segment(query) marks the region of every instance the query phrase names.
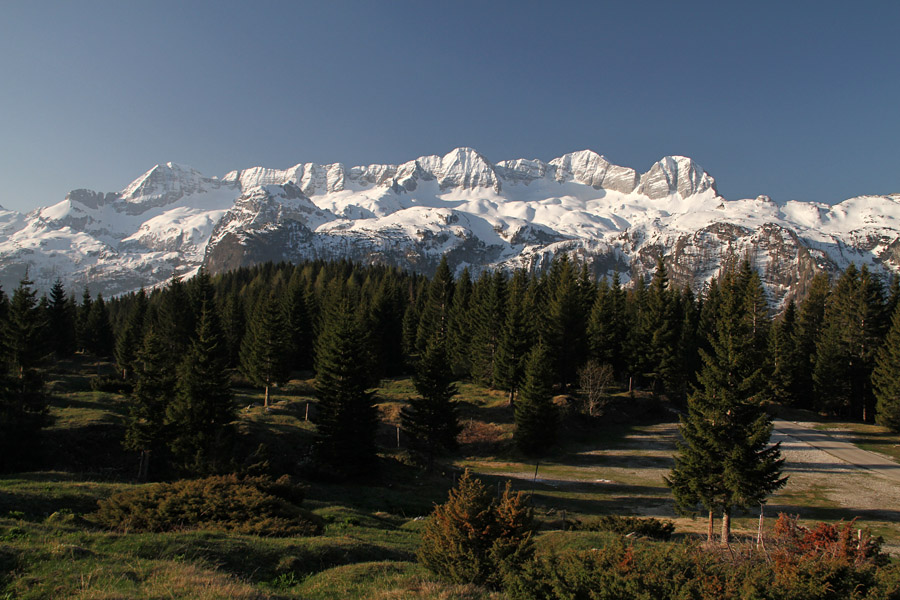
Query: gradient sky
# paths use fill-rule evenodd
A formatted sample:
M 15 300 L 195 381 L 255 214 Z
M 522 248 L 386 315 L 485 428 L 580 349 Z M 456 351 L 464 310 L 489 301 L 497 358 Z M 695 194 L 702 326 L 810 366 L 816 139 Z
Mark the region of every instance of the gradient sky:
M 213 175 L 257 165 L 282 168 L 301 162 L 398 163 L 426 154 L 443 154 L 458 146 L 474 147 L 493 161 L 516 158 L 550 158 L 589 147 L 616 163 L 644 171 L 665 154 L 689 155 L 716 178 L 720 193 L 730 200 L 767 194 L 780 203 L 792 199 L 834 202 L 862 194 L 900 193 L 900 1 L 625 2 L 433 1 L 286 2 L 42 1 L 9 0 L 0 5 L 0 206 L 21 211 L 60 201 L 71 188 L 117 191 L 159 162 L 174 161 Z

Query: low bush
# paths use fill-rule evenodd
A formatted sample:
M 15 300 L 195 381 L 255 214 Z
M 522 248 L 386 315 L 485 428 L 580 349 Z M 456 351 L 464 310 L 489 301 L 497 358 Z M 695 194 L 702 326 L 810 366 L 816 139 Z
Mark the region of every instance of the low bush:
M 455 583 L 484 585 L 490 587 L 497 587 L 506 573 L 515 573 L 519 566 L 533 555 L 532 535 L 535 527 L 532 513 L 522 492 L 513 493 L 508 483 L 500 501 L 496 500 L 492 491 L 466 470 L 450 493 L 447 503 L 436 506 L 423 528 L 421 545 L 417 553 L 418 562 L 438 576 Z
M 548 600 L 558 598 L 583 598 L 592 600 L 689 598 L 696 600 L 883 600 L 900 597 L 900 565 L 883 563 L 878 552 L 859 535 L 851 543 L 843 525 L 820 524 L 810 529 L 796 528 L 801 543 L 793 548 L 802 548 L 807 541 L 812 541 L 813 551 L 790 551 L 790 544 L 777 545 L 770 554 L 760 549 L 754 554 L 728 552 L 721 549 L 711 550 L 694 543 L 664 543 L 618 538 L 607 544 L 587 550 L 568 550 L 553 554 L 542 554 L 522 565 L 515 577 L 505 578 L 505 592 L 512 600 Z
M 643 518 L 613 515 L 609 515 L 589 520 L 577 525 L 575 529 L 590 531 L 607 531 L 623 535 L 636 535 L 661 540 L 669 540 L 674 532 L 675 526 L 673 521 L 650 518 Z
M 131 382 L 124 380 L 119 377 L 103 376 L 95 376 L 90 378 L 90 387 L 92 391 L 120 394 L 130 394 L 133 390 L 133 385 Z
M 221 530 L 264 536 L 304 536 L 321 534 L 324 528 L 321 519 L 297 505 L 303 500 L 303 489 L 286 477 L 274 481 L 267 477 L 240 477 L 230 475 L 147 485 L 136 489 L 118 493 L 98 502 L 99 508 L 93 516 L 103 526 L 121 530 L 158 532 L 193 528 Z
M 781 513 L 773 529 L 773 533 L 767 541 L 773 548 L 776 559 L 795 561 L 799 558 L 810 559 L 821 556 L 844 560 L 857 565 L 866 563 L 885 564 L 889 559 L 882 551 L 883 538 L 873 537 L 867 529 L 855 527 L 855 520 L 831 524 L 822 522 L 809 529 L 798 524 L 798 517 Z

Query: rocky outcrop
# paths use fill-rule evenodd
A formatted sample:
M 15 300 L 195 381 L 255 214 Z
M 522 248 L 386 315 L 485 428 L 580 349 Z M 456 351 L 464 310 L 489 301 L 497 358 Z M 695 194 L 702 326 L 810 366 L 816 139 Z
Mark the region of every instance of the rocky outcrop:
M 710 190 L 716 192 L 714 179 L 689 158 L 678 156 L 671 156 L 664 158 L 652 166 L 650 170 L 641 176 L 637 192 L 642 194 L 652 199 L 660 199 L 676 194 L 684 198 Z
M 626 194 L 633 192 L 638 182 L 636 170 L 611 164 L 602 156 L 590 150 L 583 151 L 567 154 L 550 162 L 555 169 L 555 179 L 560 182 L 572 181 L 591 186 L 596 189 L 607 189 Z

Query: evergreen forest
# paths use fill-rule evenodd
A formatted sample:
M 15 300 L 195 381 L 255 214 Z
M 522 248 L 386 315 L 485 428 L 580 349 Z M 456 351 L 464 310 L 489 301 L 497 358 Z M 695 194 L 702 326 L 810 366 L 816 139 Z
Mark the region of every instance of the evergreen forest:
M 623 284 L 618 275 L 597 280 L 577 257 L 561 254 L 542 272 L 452 272 L 444 259 L 430 278 L 396 268 L 343 262 L 269 263 L 213 275 L 201 270 L 188 280 L 175 273 L 165 286 L 112 298 L 57 283 L 44 295 L 25 277 L 15 289 L 0 292 L 0 598 L 78 597 L 315 598 L 342 597 L 489 598 L 900 598 L 900 571 L 876 533 L 830 512 L 830 524 L 781 515 L 762 551 L 762 519 L 754 552 L 746 520 L 789 482 L 780 446 L 772 442 L 773 416 L 802 414 L 900 433 L 900 286 L 856 265 L 833 277 L 817 273 L 805 297 L 777 309 L 769 304 L 758 273 L 746 258 L 732 257 L 702 291 L 675 287 L 662 257 L 650 277 Z M 627 509 L 596 509 L 586 492 L 567 492 L 540 475 L 585 448 L 613 447 L 656 423 L 679 423 L 657 500 L 680 518 L 701 516 L 701 524 L 683 531 L 673 520 L 642 517 L 639 485 L 621 489 Z

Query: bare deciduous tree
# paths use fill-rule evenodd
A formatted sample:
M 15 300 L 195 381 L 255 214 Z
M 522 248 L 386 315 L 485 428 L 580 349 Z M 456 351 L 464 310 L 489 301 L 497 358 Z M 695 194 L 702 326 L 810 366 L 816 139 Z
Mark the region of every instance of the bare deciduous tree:
M 600 363 L 596 360 L 590 360 L 579 372 L 579 392 L 581 396 L 583 411 L 590 416 L 594 416 L 601 411 L 608 400 L 605 394 L 606 389 L 613 383 L 614 375 L 612 365 Z

